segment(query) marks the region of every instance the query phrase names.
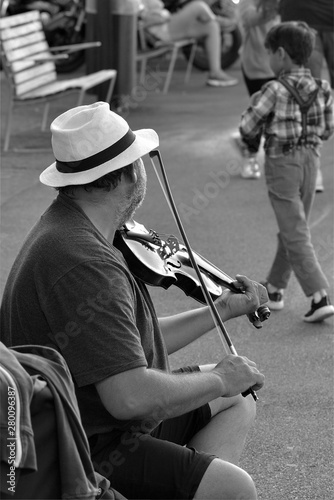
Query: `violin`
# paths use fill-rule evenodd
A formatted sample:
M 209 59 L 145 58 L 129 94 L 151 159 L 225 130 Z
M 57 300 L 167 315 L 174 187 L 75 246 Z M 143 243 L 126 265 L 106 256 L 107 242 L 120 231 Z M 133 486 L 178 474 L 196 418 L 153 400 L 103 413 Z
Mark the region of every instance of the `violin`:
M 116 232 L 114 244 L 122 251 L 134 275 L 146 282 L 167 288 L 173 284 L 177 284 L 188 294 L 201 301 L 203 296 L 211 312 L 216 327 L 223 345 L 226 343 L 231 353 L 238 355 L 213 300 L 222 294 L 222 287 L 226 287 L 237 293 L 244 293 L 235 284 L 231 278 L 192 250 L 176 207 L 159 150 L 153 150 L 149 154 L 152 165 L 156 173 L 157 177 L 181 235 L 183 243 L 179 242 L 175 236 L 171 235 L 166 238 L 161 238 L 156 231 L 148 231 L 142 226 L 137 224 L 132 221 L 122 229 Z M 251 322 L 258 328 L 262 321 L 269 317 L 271 311 L 265 306 L 261 306 L 256 312 L 248 316 Z M 251 387 L 241 394 L 245 397 L 250 394 L 256 402 L 258 398 L 252 387 Z M 138 257 L 138 248 L 150 265 L 142 267 L 142 261 Z M 155 158 L 159 161 L 162 176 L 162 180 L 156 169 Z M 132 250 L 137 249 L 137 253 Z
M 201 283 L 191 262 L 187 247 L 175 235 L 162 235 L 151 229 L 149 230 L 143 225 L 132 220 L 124 224 L 122 228 L 116 232 L 114 244 L 122 253 L 130 269 L 134 276 L 149 285 L 162 287 L 167 289 L 174 285 L 181 289 L 185 294 L 205 305 L 206 300 Z M 199 268 L 206 287 L 214 301 L 221 296 L 225 288 L 235 293 L 244 293 L 236 285 L 234 280 L 199 254 L 193 250 L 193 254 Z M 262 327 L 261 322 L 267 320 L 270 315 L 270 310 L 265 306 L 261 306 L 256 313 L 248 315 L 251 322 L 258 328 Z

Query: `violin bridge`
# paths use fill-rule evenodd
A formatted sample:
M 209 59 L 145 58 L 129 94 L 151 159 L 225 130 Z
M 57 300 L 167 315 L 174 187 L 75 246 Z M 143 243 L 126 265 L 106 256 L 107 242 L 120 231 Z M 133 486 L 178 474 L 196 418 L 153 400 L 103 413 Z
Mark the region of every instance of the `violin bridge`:
M 168 237 L 166 241 L 160 240 L 160 245 L 158 251 L 159 254 L 162 259 L 165 260 L 172 256 L 176 254 L 180 247 L 177 238 L 172 235 Z

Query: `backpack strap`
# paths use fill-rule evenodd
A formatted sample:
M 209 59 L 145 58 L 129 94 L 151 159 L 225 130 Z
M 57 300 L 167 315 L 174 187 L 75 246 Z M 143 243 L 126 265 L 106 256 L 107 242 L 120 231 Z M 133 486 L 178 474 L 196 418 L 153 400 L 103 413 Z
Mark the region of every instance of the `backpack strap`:
M 300 144 L 305 144 L 307 136 L 307 114 L 310 108 L 314 102 L 318 94 L 320 86 L 318 81 L 316 80 L 317 85 L 318 85 L 316 89 L 311 93 L 308 100 L 304 101 L 298 92 L 295 87 L 294 87 L 283 78 L 279 78 L 278 80 L 290 93 L 295 99 L 299 105 L 302 117 L 302 133 L 300 139 Z

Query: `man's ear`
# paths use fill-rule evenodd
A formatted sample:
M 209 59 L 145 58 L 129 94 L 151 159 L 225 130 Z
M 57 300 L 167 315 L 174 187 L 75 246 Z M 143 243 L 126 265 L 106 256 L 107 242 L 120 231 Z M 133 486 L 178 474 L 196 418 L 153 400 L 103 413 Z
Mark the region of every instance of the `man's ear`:
M 132 165 L 127 168 L 127 170 L 122 174 L 122 178 L 127 182 L 132 183 L 136 183 L 137 181 L 137 174 L 134 167 L 134 164 L 130 164 Z

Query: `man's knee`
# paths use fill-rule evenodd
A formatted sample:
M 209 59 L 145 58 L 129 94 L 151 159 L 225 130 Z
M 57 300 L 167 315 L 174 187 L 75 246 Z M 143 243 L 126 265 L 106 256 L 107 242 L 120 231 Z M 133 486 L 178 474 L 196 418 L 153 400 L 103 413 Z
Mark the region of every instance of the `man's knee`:
M 239 411 L 239 414 L 243 416 L 243 420 L 246 422 L 251 423 L 255 420 L 256 414 L 256 403 L 250 394 L 246 397 L 241 396 L 243 395 L 239 395 L 236 399 L 236 405 Z
M 256 416 L 256 404 L 251 396 L 244 397 L 240 395 L 240 396 L 236 398 L 237 401 L 234 407 L 236 411 L 234 414 L 234 420 L 238 427 L 240 432 L 240 436 L 248 434 L 249 429 L 253 426 Z
M 250 395 L 245 398 L 240 395 L 230 398 L 218 398 L 209 403 L 212 417 L 223 411 L 230 409 L 236 409 L 238 413 L 242 418 L 246 422 L 251 422 L 255 419 L 256 415 L 256 403 Z
M 198 500 L 202 499 L 209 500 L 213 499 L 218 500 L 256 500 L 257 498 L 256 488 L 252 479 L 247 472 L 237 466 L 219 459 L 214 459 L 206 471 L 198 488 L 194 496 L 194 500 Z
M 243 410 L 249 421 L 249 422 L 253 422 L 255 420 L 256 414 L 256 403 L 250 394 L 249 396 L 245 397 L 245 399 L 242 395 L 240 401 L 241 406 L 242 404 Z

